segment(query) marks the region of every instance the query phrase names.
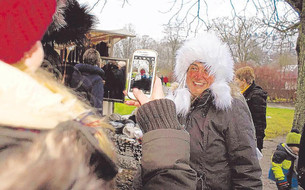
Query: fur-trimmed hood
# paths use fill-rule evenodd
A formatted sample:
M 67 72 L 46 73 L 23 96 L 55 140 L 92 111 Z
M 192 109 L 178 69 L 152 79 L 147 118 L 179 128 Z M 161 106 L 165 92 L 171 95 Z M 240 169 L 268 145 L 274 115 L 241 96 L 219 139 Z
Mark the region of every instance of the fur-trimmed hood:
M 87 64 L 83 64 L 79 63 L 81 64 L 76 64 L 75 67 L 81 72 L 85 72 L 90 74 L 94 74 L 98 75 L 104 79 L 105 79 L 105 74 L 104 70 L 96 66 Z
M 214 99 L 214 103 L 217 109 L 225 110 L 231 107 L 232 96 L 231 95 L 231 89 L 229 84 L 232 80 L 234 75 L 233 66 L 233 60 L 228 47 L 227 44 L 224 43 L 213 33 L 208 32 L 200 36 L 186 41 L 177 52 L 176 57 L 176 63 L 174 71 L 175 77 L 180 86 L 173 93 L 168 96 L 168 98 L 173 99 L 176 104 L 177 109 L 177 113 L 184 115 L 188 112 L 190 105 L 190 101 L 185 101 L 187 99 L 191 99 L 191 95 L 187 88 L 186 83 L 186 75 L 189 65 L 196 61 L 202 62 L 209 71 L 210 75 L 214 75 L 214 81 L 210 87 Z

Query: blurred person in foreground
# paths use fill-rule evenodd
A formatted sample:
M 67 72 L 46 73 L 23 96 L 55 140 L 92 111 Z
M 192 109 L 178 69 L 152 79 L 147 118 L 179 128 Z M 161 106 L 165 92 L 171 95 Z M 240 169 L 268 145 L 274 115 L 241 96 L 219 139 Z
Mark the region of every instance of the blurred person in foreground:
M 164 151 L 180 151 L 181 147 L 171 143 L 171 137 L 174 133 L 173 132 L 179 133 L 188 132 L 191 137 L 184 140 L 189 143 L 190 165 L 196 172 L 196 189 L 220 189 L 224 190 L 237 189 L 262 189 L 261 174 L 261 170 L 256 153 L 255 131 L 249 110 L 244 98 L 238 91 L 236 87 L 229 85 L 233 78 L 233 61 L 228 48 L 217 36 L 211 33 L 206 33 L 202 36 L 186 41 L 177 52 L 175 71 L 175 75 L 179 84 L 178 88 L 169 95 L 167 100 L 163 99 L 153 102 L 156 108 L 152 109 L 145 108 L 145 103 L 142 109 L 152 114 L 146 114 L 157 121 L 153 128 L 149 127 L 147 132 L 145 126 L 150 124 L 145 117 L 143 118 L 141 113 L 137 114 L 136 118 L 142 129 L 148 134 L 159 128 L 168 128 L 168 126 L 177 126 L 178 130 L 164 132 L 163 136 L 167 138 L 167 141 L 162 141 L 150 150 L 157 149 L 162 150 L 161 145 L 166 143 L 172 146 Z M 149 156 L 154 157 L 158 156 L 166 162 L 177 158 L 176 154 L 170 154 L 166 157 L 161 155 L 155 155 L 152 151 Z M 144 167 L 148 163 L 142 158 L 141 167 L 142 176 L 147 172 Z M 160 112 L 157 106 L 172 110 L 176 107 L 176 114 L 172 111 Z M 134 187 L 138 189 L 143 189 L 140 185 L 144 183 L 134 181 Z M 139 104 L 134 101 L 127 101 L 126 104 L 133 105 Z M 176 179 L 168 179 L 170 183 L 180 179 L 178 175 Z M 194 180 L 193 176 L 189 175 L 187 179 L 190 181 Z M 149 149 L 143 149 L 143 154 L 150 151 Z M 157 165 L 154 167 L 163 167 L 163 165 L 158 166 L 159 163 L 150 163 Z M 180 126 L 177 122 L 177 115 L 180 122 Z M 164 116 L 171 116 L 165 119 Z M 162 173 L 166 176 L 167 172 Z
M 263 147 L 263 140 L 265 136 L 266 122 L 267 93 L 260 86 L 256 85 L 255 80 L 255 76 L 254 71 L 251 67 L 247 66 L 245 67 L 239 68 L 235 73 L 235 82 L 237 83 L 241 90 L 241 92 L 245 98 L 251 113 L 256 133 L 257 148 L 261 151 L 262 151 Z
M 272 161 L 270 169 L 268 178 L 276 182 L 277 189 L 280 190 L 297 190 L 298 188 L 298 184 L 296 166 L 297 166 L 298 158 L 300 143 L 301 135 L 297 129 L 293 129 L 287 134 L 286 138 L 286 142 L 285 143 L 281 143 L 277 146 L 275 151 L 273 154 L 271 159 Z
M 114 153 L 110 142 L 102 129 L 111 128 L 92 112 L 90 107 L 77 99 L 68 89 L 53 79 L 51 74 L 40 68 L 44 55 L 42 45 L 40 41 L 52 19 L 57 7 L 55 0 L 0 0 L 0 7 L 0 82 L 0 170 L 5 172 L 0 173 L 0 189 L 86 189 L 107 188 L 112 184 L 108 182 L 117 174 L 117 168 L 114 162 Z
M 90 189 L 114 189 L 113 180 L 117 173 L 117 168 L 114 161 L 114 149 L 103 129 L 111 128 L 92 112 L 90 107 L 81 102 L 66 88 L 53 79 L 51 74 L 43 71 L 39 67 L 43 59 L 43 51 L 40 40 L 52 20 L 52 16 L 56 8 L 56 0 L 0 0 L 0 82 L 0 189 L 77 189 L 81 190 Z M 145 189 L 159 189 L 163 188 L 186 189 L 193 189 L 196 176 L 188 164 L 189 158 L 189 146 L 185 139 L 189 138 L 186 132 L 174 129 L 167 129 L 177 131 L 169 144 L 181 147 L 158 155 L 159 148 L 167 150 L 169 145 L 161 144 L 167 140 L 162 131 L 156 130 L 152 133 L 162 133 L 157 137 L 161 140 L 154 141 L 155 137 L 147 139 L 143 145 L 143 158 L 144 168 L 146 172 L 143 176 Z M 144 120 L 140 123 L 152 128 L 165 120 L 154 120 L 145 110 L 153 110 L 155 104 L 146 104 L 137 111 Z M 150 157 L 152 153 L 156 155 L 167 156 L 176 152 L 178 156 L 166 162 L 157 157 Z M 193 176 L 193 181 L 188 181 L 181 178 L 170 183 L 168 179 L 175 179 L 178 174 L 182 176 Z M 180 127 L 173 114 L 165 118 L 173 120 L 174 127 Z M 173 105 L 169 110 L 165 107 L 158 107 L 164 112 L 176 112 Z M 168 171 L 168 176 L 162 176 L 162 171 Z M 163 168 L 155 166 L 163 164 Z M 153 143 L 159 143 L 156 147 Z

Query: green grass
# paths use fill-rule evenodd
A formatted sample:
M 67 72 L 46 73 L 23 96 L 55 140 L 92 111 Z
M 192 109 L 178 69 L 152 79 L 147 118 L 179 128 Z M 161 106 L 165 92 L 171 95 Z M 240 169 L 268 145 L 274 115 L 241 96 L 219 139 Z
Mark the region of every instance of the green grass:
M 117 113 L 121 115 L 128 115 L 132 113 L 132 111 L 137 107 L 133 106 L 129 106 L 122 103 L 115 103 L 114 106 L 114 113 Z
M 278 136 L 285 135 L 291 130 L 294 114 L 294 110 L 290 109 L 279 108 L 275 108 L 267 107 L 267 127 L 265 132 L 266 134 L 266 139 L 270 139 L 274 138 Z M 122 103 L 115 103 L 114 112 L 115 113 L 117 113 L 121 115 L 128 115 L 132 113 L 132 111 L 137 107 L 133 106 L 129 106 Z
M 293 119 L 294 115 L 294 110 L 290 109 L 276 108 L 267 107 L 267 127 L 265 132 L 266 136 L 265 138 L 267 139 L 271 139 L 276 137 L 278 136 L 285 135 L 291 130 L 292 126 Z

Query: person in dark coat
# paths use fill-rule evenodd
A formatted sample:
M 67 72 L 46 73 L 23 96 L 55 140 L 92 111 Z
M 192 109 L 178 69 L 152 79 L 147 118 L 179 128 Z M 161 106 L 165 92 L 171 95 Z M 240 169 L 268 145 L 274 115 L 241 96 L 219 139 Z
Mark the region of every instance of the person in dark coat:
M 298 181 L 300 186 L 305 189 L 305 123 L 304 125 L 300 142 L 299 157 L 297 169 L 298 175 Z
M 247 66 L 245 67 L 239 68 L 235 73 L 235 81 L 239 86 L 241 90 L 241 92 L 245 98 L 246 100 L 251 113 L 256 132 L 257 146 L 257 148 L 261 151 L 263 148 L 263 140 L 265 136 L 266 122 L 266 113 L 267 101 L 266 103 L 267 96 L 267 92 L 266 92 L 259 86 L 255 84 L 255 78 L 254 71 L 251 67 Z
M 125 78 L 124 71 L 119 68 L 118 63 L 115 62 L 115 61 L 111 61 L 104 65 L 103 69 L 105 72 L 105 88 L 104 97 L 107 98 L 121 100 L 123 100 L 124 96 L 123 92 L 125 85 Z
M 103 114 L 103 105 L 104 89 L 104 85 L 103 81 L 104 73 L 103 69 L 99 68 L 98 66 L 100 63 L 100 55 L 98 51 L 92 48 L 86 50 L 83 56 L 83 63 L 77 64 L 75 66 L 76 70 L 73 72 L 71 82 L 71 87 L 75 89 L 80 95 L 82 97 L 89 102 L 92 107 L 95 108 L 98 113 Z

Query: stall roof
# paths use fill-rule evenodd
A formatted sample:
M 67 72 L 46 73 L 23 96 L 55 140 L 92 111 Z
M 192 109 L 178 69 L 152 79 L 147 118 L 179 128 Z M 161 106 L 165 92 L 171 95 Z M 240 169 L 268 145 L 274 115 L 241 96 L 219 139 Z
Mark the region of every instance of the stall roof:
M 112 30 L 105 30 L 93 29 L 95 30 L 90 30 L 87 34 L 87 38 L 89 39 L 91 43 L 96 44 L 100 43 L 102 41 L 106 43 L 110 43 L 114 44 L 121 40 L 122 39 L 129 37 L 133 37 L 137 36 L 124 29 Z

